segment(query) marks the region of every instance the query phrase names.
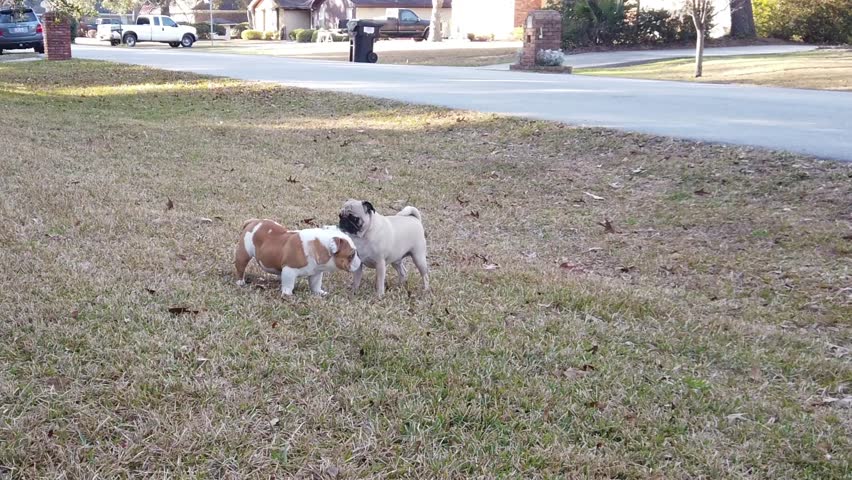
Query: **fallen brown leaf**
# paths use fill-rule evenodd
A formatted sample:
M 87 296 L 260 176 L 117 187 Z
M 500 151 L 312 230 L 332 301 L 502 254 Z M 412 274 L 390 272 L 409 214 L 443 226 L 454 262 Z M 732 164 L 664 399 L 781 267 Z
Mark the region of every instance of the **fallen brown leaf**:
M 298 183 L 298 181 L 295 177 L 291 176 L 287 176 L 289 177 L 285 180 L 289 183 L 294 183 L 292 184 Z
M 195 315 L 201 312 L 201 310 L 187 307 L 179 306 L 174 306 L 168 308 L 169 313 L 176 316 L 184 314 L 188 314 Z
M 579 264 L 575 264 L 568 262 L 562 262 L 564 263 L 560 263 L 559 268 L 571 272 L 584 272 L 586 271 L 584 267 L 583 266 Z
M 617 233 L 613 225 L 612 224 L 610 219 L 606 219 L 602 222 L 598 222 L 599 224 L 600 225 L 604 227 L 605 231 L 605 233 Z
M 564 377 L 570 380 L 576 380 L 581 379 L 588 375 L 588 372 L 586 371 L 570 367 L 565 369 L 562 373 Z
M 174 202 L 168 197 L 167 196 L 166 209 L 167 211 L 170 210 L 174 209 Z

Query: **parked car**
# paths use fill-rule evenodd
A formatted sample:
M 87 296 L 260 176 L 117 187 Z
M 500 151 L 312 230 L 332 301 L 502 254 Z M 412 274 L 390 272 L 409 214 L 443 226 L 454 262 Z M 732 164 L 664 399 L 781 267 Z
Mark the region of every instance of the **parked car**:
M 421 19 L 416 13 L 408 9 L 403 9 L 389 8 L 386 12 L 386 17 L 378 18 L 372 20 L 382 24 L 380 31 L 380 38 L 412 38 L 416 41 L 424 40 L 428 38 L 429 32 L 430 20 Z M 344 21 L 340 23 L 345 27 Z
M 0 55 L 4 50 L 25 49 L 33 48 L 38 53 L 44 53 L 43 27 L 33 10 L 28 8 L 22 9 L 6 9 L 0 10 Z
M 136 24 L 121 24 L 105 23 L 97 26 L 97 38 L 101 40 L 108 40 L 114 46 L 123 43 L 130 47 L 134 47 L 139 42 L 153 42 L 166 43 L 175 48 L 182 46 L 186 48 L 192 47 L 198 38 L 196 28 L 184 25 L 179 25 L 168 16 L 156 15 L 145 15 L 137 18 Z

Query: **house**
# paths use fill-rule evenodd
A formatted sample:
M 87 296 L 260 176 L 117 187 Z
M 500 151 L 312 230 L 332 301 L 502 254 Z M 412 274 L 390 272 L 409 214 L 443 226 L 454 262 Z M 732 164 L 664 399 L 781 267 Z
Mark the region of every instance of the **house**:
M 214 8 L 212 12 L 215 24 L 237 24 L 247 21 L 247 14 L 245 9 L 240 7 L 240 2 L 237 0 L 223 0 L 219 2 L 214 2 Z M 188 12 L 175 12 L 174 6 L 172 9 L 172 18 L 179 22 L 194 23 L 206 23 L 210 21 L 210 3 L 206 0 L 202 0 L 192 6 Z
M 388 9 L 395 9 L 402 8 L 412 10 L 421 18 L 427 19 L 431 17 L 432 5 L 432 0 L 314 0 L 312 7 L 313 15 L 313 24 L 315 28 L 339 28 L 341 21 L 354 18 L 368 19 L 385 17 Z M 451 19 L 453 0 L 444 0 L 442 11 L 442 23 L 448 27 Z
M 497 38 L 510 38 L 515 27 L 522 26 L 530 10 L 541 9 L 548 0 L 444 0 L 441 15 L 444 35 L 454 38 L 466 38 L 468 33 L 483 34 L 492 34 Z M 314 0 L 312 8 L 313 12 L 313 25 L 326 28 L 336 28 L 340 21 L 349 18 L 375 18 L 384 16 L 388 8 L 406 8 L 412 10 L 420 17 L 426 19 L 431 18 L 432 0 Z
M 277 32 L 283 30 L 290 32 L 296 29 L 306 29 L 312 27 L 312 5 L 316 2 L 312 0 L 252 0 L 248 6 L 249 15 L 253 28 L 257 30 Z
M 718 38 L 729 34 L 731 26 L 730 0 L 713 0 L 714 12 L 714 16 L 712 20 L 713 27 L 710 32 L 711 38 Z M 655 9 L 664 9 L 675 13 L 683 11 L 684 5 L 684 0 L 642 0 L 638 3 L 643 11 Z
M 342 28 L 342 21 L 355 18 L 369 19 L 386 17 L 388 9 L 410 9 L 423 19 L 431 18 L 432 0 L 252 0 L 248 8 L 255 29 L 267 31 L 278 31 L 285 27 L 289 31 L 298 28 L 320 28 L 333 29 Z M 530 10 L 541 9 L 549 0 L 443 0 L 441 15 L 444 35 L 454 38 L 466 38 L 469 33 L 482 34 L 492 34 L 497 38 L 511 38 L 514 28 L 522 26 Z

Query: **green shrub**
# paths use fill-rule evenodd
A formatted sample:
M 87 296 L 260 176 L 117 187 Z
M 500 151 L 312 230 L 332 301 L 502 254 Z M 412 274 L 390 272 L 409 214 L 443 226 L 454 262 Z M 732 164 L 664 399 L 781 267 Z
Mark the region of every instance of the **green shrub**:
M 183 25 L 188 25 L 196 28 L 197 35 L 199 40 L 210 40 L 210 23 L 180 23 Z M 225 26 L 218 24 L 214 24 L 215 31 L 217 35 L 225 35 L 226 31 Z
M 78 35 L 79 23 L 78 19 L 72 16 L 69 18 L 70 30 L 71 43 L 75 43 L 75 40 Z
M 316 43 L 318 40 L 319 30 L 313 30 L 310 41 L 312 43 Z
M 303 30 L 304 29 L 294 29 L 288 33 L 288 36 L 291 41 L 296 41 L 297 37 L 297 34 Z
M 494 34 L 480 34 L 468 33 L 467 37 L 469 41 L 474 42 L 482 42 L 493 41 L 495 37 Z
M 264 31 L 262 35 L 262 39 L 265 40 L 273 40 L 276 35 L 276 32 L 270 31 Z
M 517 41 L 522 40 L 524 32 L 524 28 L 522 27 L 517 27 L 513 29 L 513 31 L 512 38 Z
M 332 36 L 333 42 L 345 42 L 349 41 L 350 36 L 346 33 L 341 34 L 333 33 L 332 32 Z
M 232 38 L 242 38 L 242 33 L 250 29 L 250 26 L 248 22 L 245 22 L 232 26 L 231 30 L 231 34 Z
M 753 5 L 756 27 L 759 35 L 789 40 L 799 40 L 809 43 L 829 43 L 840 44 L 852 42 L 852 0 L 753 0 Z
M 314 30 L 308 29 L 301 29 L 296 31 L 296 41 L 300 43 L 308 43 L 312 41 Z
M 263 38 L 264 33 L 258 30 L 253 30 L 249 29 L 245 30 L 241 33 L 241 38 L 244 40 L 259 40 Z
M 551 4 L 550 8 L 560 10 L 563 15 L 563 47 L 568 48 L 595 46 L 602 46 L 681 43 L 687 41 L 694 41 L 696 36 L 694 25 L 690 17 L 676 14 L 664 9 L 643 10 L 637 14 L 636 6 L 623 0 L 572 0 L 574 1 Z M 708 37 L 712 25 L 706 31 Z

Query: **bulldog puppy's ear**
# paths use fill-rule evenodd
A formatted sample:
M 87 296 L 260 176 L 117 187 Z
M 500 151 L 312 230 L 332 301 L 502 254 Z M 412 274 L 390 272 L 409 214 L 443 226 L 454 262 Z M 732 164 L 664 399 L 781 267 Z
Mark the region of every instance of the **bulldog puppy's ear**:
M 332 254 L 333 255 L 334 255 L 338 252 L 343 249 L 343 248 L 345 244 L 346 246 L 347 242 L 344 238 L 339 237 L 335 237 L 333 242 L 331 246 Z
M 375 212 L 375 210 L 372 204 L 368 201 L 364 201 L 363 200 L 362 205 L 365 211 L 365 213 L 370 214 Z

